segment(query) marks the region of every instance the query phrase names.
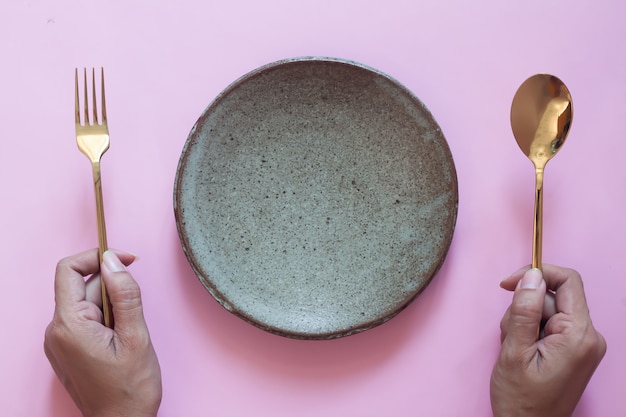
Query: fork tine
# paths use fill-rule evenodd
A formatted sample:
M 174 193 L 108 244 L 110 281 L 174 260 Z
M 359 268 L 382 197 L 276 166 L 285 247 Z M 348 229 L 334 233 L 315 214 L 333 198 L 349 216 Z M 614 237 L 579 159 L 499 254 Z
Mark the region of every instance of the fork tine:
M 75 68 L 75 122 L 76 124 L 80 124 L 80 114 L 79 95 L 79 89 L 78 72 L 78 68 Z
M 96 69 L 92 68 L 92 91 L 93 113 L 93 124 L 99 124 L 98 112 L 97 111 L 96 90 L 95 74 L 95 70 Z
M 106 105 L 105 98 L 105 89 L 104 74 L 104 70 L 102 66 L 101 69 L 101 99 L 102 115 L 103 123 L 107 123 Z
M 84 124 L 89 126 L 90 122 L 89 114 L 88 95 L 88 90 L 87 75 L 86 68 L 84 68 L 84 120 Z

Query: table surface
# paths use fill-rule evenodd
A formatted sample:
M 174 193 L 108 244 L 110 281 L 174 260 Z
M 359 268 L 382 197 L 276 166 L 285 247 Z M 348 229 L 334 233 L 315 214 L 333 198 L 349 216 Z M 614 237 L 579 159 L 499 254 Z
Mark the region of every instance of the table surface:
M 607 339 L 608 353 L 592 379 L 575 413 L 576 417 L 626 416 L 626 328 L 625 183 L 623 125 L 626 97 L 625 6 L 622 1 L 418 1 L 176 1 L 83 2 L 75 0 L 1 2 L 0 49 L 3 58 L 0 70 L 0 182 L 5 193 L 0 216 L 1 315 L 4 329 L 0 346 L 0 414 L 7 416 L 79 416 L 51 369 L 42 350 L 43 332 L 53 313 L 53 272 L 59 258 L 97 245 L 93 193 L 88 162 L 76 149 L 72 119 L 74 67 L 105 66 L 107 73 L 107 99 L 112 145 L 102 164 L 109 245 L 141 255 L 131 270 L 142 287 L 146 315 L 162 367 L 165 391 L 160 416 L 466 416 L 490 416 L 488 381 L 499 347 L 499 321 L 512 297 L 497 286 L 500 280 L 530 260 L 534 182 L 533 167 L 516 146 L 509 125 L 510 104 L 517 87 L 530 75 L 548 71 L 566 82 L 574 98 L 574 120 L 567 143 L 548 167 L 545 180 L 544 261 L 575 268 L 582 273 L 594 323 Z M 266 63 L 297 56 L 326 56 L 353 60 L 383 71 L 410 89 L 432 112 L 448 140 L 458 172 L 460 204 L 455 234 L 446 262 L 429 287 L 414 303 L 386 324 L 357 335 L 331 341 L 300 341 L 265 333 L 228 313 L 205 291 L 184 257 L 174 222 L 172 192 L 177 163 L 189 131 L 206 106 L 235 79 Z

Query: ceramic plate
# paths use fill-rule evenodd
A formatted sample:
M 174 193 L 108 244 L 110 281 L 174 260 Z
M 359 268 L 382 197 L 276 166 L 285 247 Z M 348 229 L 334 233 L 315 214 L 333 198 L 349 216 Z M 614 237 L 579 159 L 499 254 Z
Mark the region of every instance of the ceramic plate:
M 298 58 L 265 65 L 234 82 L 209 105 L 191 131 L 180 158 L 174 190 L 175 217 L 184 252 L 203 285 L 220 304 L 235 315 L 267 331 L 288 337 L 308 339 L 328 339 L 354 334 L 384 323 L 405 307 L 428 285 L 446 257 L 456 220 L 458 196 L 456 173 L 450 150 L 439 127 L 425 106 L 402 85 L 379 71 L 353 62 L 324 58 Z

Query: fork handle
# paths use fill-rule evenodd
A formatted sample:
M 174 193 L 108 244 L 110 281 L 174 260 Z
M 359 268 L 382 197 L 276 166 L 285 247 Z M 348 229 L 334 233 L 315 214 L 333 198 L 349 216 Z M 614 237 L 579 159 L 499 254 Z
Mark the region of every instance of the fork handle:
M 98 237 L 99 257 L 99 261 L 102 262 L 104 252 L 108 249 L 104 213 L 104 207 L 103 202 L 101 181 L 100 162 L 92 162 L 94 188 L 95 192 L 97 219 Z M 111 305 L 108 297 L 104 280 L 101 276 L 101 288 L 104 323 L 106 327 L 113 328 L 113 318 Z

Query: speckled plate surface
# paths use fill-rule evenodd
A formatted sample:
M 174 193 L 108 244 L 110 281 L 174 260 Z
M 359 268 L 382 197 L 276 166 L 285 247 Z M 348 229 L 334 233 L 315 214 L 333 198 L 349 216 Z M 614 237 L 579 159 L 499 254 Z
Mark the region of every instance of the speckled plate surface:
M 353 334 L 382 324 L 403 309 L 427 286 L 443 262 L 450 245 L 456 220 L 458 196 L 456 171 L 447 142 L 428 110 L 407 89 L 383 73 L 353 62 L 324 58 L 299 58 L 273 63 L 253 71 L 233 83 L 210 104 L 191 131 L 180 158 L 174 190 L 175 217 L 184 252 L 201 282 L 216 300 L 230 312 L 263 329 L 284 336 L 307 339 L 329 339 Z

